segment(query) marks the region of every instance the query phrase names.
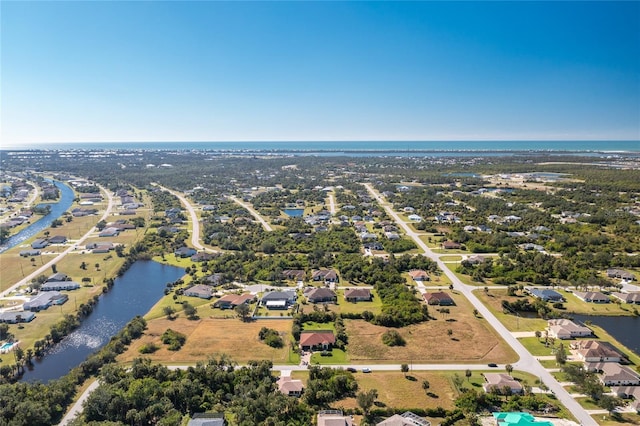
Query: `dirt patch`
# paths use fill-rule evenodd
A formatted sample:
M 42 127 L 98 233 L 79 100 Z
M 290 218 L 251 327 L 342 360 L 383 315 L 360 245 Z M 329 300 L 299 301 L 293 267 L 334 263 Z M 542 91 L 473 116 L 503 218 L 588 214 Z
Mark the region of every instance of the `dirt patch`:
M 184 318 L 179 318 L 173 321 L 164 318 L 148 321 L 147 329 L 141 338 L 133 342 L 129 349 L 117 359 L 123 362 L 127 362 L 141 355 L 138 349 L 145 344 L 153 342 L 161 347 L 156 353 L 143 355 L 155 361 L 166 363 L 190 363 L 206 360 L 208 356 L 228 355 L 235 361 L 241 363 L 251 360 L 259 360 L 264 359 L 271 360 L 275 363 L 287 363 L 289 343 L 291 339 L 291 320 L 261 320 L 247 323 L 243 323 L 238 319 L 226 319 L 208 318 L 195 321 L 190 321 Z M 184 346 L 178 351 L 169 351 L 160 341 L 160 336 L 168 328 L 186 335 L 187 340 Z M 258 332 L 263 327 L 271 328 L 278 331 L 285 342 L 285 347 L 280 349 L 274 349 L 261 342 L 258 338 Z

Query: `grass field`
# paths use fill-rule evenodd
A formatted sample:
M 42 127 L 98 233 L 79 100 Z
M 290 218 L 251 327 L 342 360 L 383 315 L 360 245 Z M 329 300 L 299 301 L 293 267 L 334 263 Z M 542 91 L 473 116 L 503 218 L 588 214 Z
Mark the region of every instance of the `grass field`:
M 493 362 L 502 363 L 515 362 L 517 356 L 484 320 L 474 317 L 472 313 L 473 309 L 463 296 L 452 294 L 457 306 L 448 307 L 451 313 L 445 318 L 430 306 L 430 314 L 436 319 L 402 328 L 396 329 L 406 341 L 406 346 L 398 347 L 389 347 L 382 343 L 382 335 L 388 328 L 371 324 L 363 320 L 345 320 L 349 341 L 347 349 L 351 362 L 357 363 L 372 362 L 392 363 L 417 362 L 449 363 L 454 362 Z M 453 331 L 451 337 L 446 333 L 449 328 Z
M 548 356 L 553 355 L 552 351 L 553 347 L 551 346 L 545 348 L 544 339 L 539 339 L 536 337 L 526 337 L 524 338 L 520 338 L 518 339 L 532 355 L 537 356 Z M 568 354 L 569 350 L 569 343 L 564 342 L 564 344 Z M 560 342 L 556 341 L 557 345 L 558 346 Z
M 616 420 L 609 415 L 598 414 L 592 416 L 595 421 L 601 426 L 620 426 L 627 425 L 625 426 L 634 425 L 640 425 L 640 414 L 622 413 L 620 416 L 620 420 Z
M 443 255 L 445 256 L 440 256 L 440 260 L 441 260 L 444 262 L 459 262 L 462 260 L 462 256 L 458 255 Z
M 334 348 L 331 352 L 330 356 L 322 356 L 320 352 L 314 352 L 311 357 L 310 364 L 314 365 L 316 364 L 323 365 L 346 364 L 349 360 L 348 355 L 345 351 L 338 349 Z
M 165 318 L 159 318 L 148 322 L 148 328 L 140 339 L 134 341 L 127 351 L 117 358 L 122 362 L 129 362 L 140 356 L 139 349 L 142 345 L 153 342 L 162 348 L 155 353 L 144 355 L 155 361 L 166 363 L 194 363 L 198 361 L 206 360 L 208 356 L 227 354 L 236 362 L 244 363 L 250 360 L 258 360 L 263 359 L 270 360 L 277 364 L 289 363 L 289 344 L 291 337 L 291 321 L 283 320 L 262 320 L 244 323 L 237 319 L 227 319 L 205 318 L 191 322 L 182 316 L 172 321 Z M 180 351 L 173 352 L 168 350 L 160 341 L 161 334 L 169 328 L 187 335 L 187 341 Z M 278 349 L 274 349 L 263 343 L 258 338 L 258 332 L 263 327 L 277 330 L 285 341 L 285 347 Z
M 503 324 L 510 331 L 542 331 L 548 325 L 545 320 L 537 318 L 528 318 L 520 316 L 516 316 L 511 314 L 504 314 L 502 310 L 501 302 L 505 299 L 509 301 L 513 301 L 519 299 L 519 297 L 513 296 L 507 296 L 507 289 L 490 289 L 488 293 L 478 289 L 474 293 L 492 312 Z
M 613 303 L 609 303 L 601 304 L 584 302 L 572 293 L 556 289 L 561 294 L 562 294 L 566 301 L 564 304 L 565 308 L 564 311 L 572 313 L 590 315 L 626 316 L 630 316 L 633 315 L 631 311 L 626 308 L 624 304 L 620 305 Z

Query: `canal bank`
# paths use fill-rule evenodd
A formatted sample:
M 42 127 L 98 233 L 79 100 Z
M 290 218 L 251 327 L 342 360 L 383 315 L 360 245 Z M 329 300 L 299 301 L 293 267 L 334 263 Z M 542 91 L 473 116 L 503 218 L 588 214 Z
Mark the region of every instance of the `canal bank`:
M 49 213 L 43 216 L 33 223 L 8 239 L 0 248 L 0 254 L 33 237 L 51 226 L 52 222 L 57 219 L 72 206 L 75 196 L 74 191 L 67 185 L 58 181 L 52 181 L 55 186 L 60 190 L 60 198 L 58 202 L 54 203 L 42 203 L 42 205 L 46 205 L 50 207 Z
M 184 269 L 151 261 L 136 261 L 123 276 L 116 279 L 112 288 L 109 292 L 101 296 L 99 301 L 90 315 L 84 319 L 78 328 L 49 350 L 43 358 L 35 360 L 31 368 L 26 369 L 23 380 L 47 382 L 62 376 L 85 360 L 89 355 L 103 347 L 109 340 L 113 336 L 132 319 L 138 315 L 144 315 L 162 296 L 167 283 L 175 281 L 184 275 Z

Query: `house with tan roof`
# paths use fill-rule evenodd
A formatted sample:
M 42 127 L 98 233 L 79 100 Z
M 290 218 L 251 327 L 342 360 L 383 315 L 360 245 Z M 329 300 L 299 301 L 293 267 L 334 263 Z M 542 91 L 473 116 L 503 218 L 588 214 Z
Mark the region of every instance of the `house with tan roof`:
M 299 345 L 302 350 L 325 350 L 330 349 L 336 340 L 333 331 L 329 330 L 318 330 L 314 331 L 304 331 L 300 333 Z
M 256 296 L 249 293 L 244 293 L 242 294 L 227 294 L 223 296 L 219 299 L 214 302 L 213 305 L 214 308 L 225 309 L 232 309 L 242 304 L 248 304 L 256 300 Z
M 283 270 L 282 273 L 283 277 L 288 280 L 299 281 L 304 281 L 306 277 L 306 273 L 304 270 L 298 269 L 286 269 L 288 270 Z
M 339 281 L 338 275 L 336 271 L 332 269 L 321 269 L 313 272 L 312 277 L 313 281 L 317 281 L 332 282 L 334 283 Z
M 611 301 L 607 296 L 600 292 L 582 292 L 574 291 L 574 295 L 580 299 L 588 303 L 608 303 Z
M 446 250 L 455 249 L 459 249 L 461 248 L 461 244 L 458 243 L 453 241 L 446 241 L 442 243 L 442 248 Z
M 301 380 L 293 379 L 289 376 L 283 376 L 278 379 L 277 383 L 279 391 L 285 395 L 289 396 L 300 397 L 304 390 L 304 385 Z
M 553 319 L 548 321 L 547 331 L 551 337 L 561 339 L 570 339 L 578 337 L 584 337 L 593 335 L 592 330 L 585 326 L 579 325 L 568 319 Z
M 601 373 L 600 380 L 605 386 L 636 386 L 640 385 L 640 375 L 629 367 L 621 365 L 617 363 L 609 362 L 604 362 L 602 363 L 590 363 L 587 368 L 591 371 L 595 371 Z
M 615 292 L 611 295 L 625 303 L 634 304 L 640 304 L 640 292 L 636 292 L 624 293 Z
M 410 270 L 408 274 L 415 282 L 429 281 L 429 276 L 427 272 L 423 270 Z
M 341 410 L 322 410 L 317 415 L 317 426 L 354 426 L 353 419 L 349 416 L 344 416 Z
M 367 288 L 350 288 L 344 290 L 344 296 L 345 300 L 352 302 L 365 301 L 371 301 L 372 297 L 371 290 Z
M 376 426 L 430 426 L 430 422 L 428 420 L 424 419 L 409 411 L 401 414 L 396 414 L 376 424 Z
M 523 392 L 523 387 L 520 382 L 516 381 L 513 377 L 506 373 L 484 373 L 485 383 L 483 386 L 484 392 L 491 392 L 493 391 L 502 392 L 506 385 L 510 388 L 512 394 L 519 394 Z
M 611 344 L 607 342 L 591 340 L 581 340 L 572 343 L 571 348 L 578 359 L 586 363 L 615 363 L 623 361 L 626 358 L 615 348 Z
M 336 293 L 332 290 L 327 288 L 317 288 L 313 287 L 305 289 L 304 294 L 308 302 L 313 303 L 324 303 L 335 302 L 337 299 Z
M 434 292 L 430 293 L 423 293 L 423 298 L 429 305 L 452 306 L 456 304 L 452 297 L 448 294 L 444 292 Z

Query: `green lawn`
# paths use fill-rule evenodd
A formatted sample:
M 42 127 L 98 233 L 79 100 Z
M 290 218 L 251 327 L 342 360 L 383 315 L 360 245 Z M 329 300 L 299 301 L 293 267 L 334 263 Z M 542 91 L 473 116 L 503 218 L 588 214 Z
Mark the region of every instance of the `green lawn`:
M 624 305 L 619 305 L 615 303 L 607 303 L 601 304 L 584 302 L 573 294 L 564 290 L 557 290 L 558 292 L 562 294 L 566 301 L 564 304 L 565 311 L 578 314 L 593 315 L 624 316 L 633 316 L 632 312 L 627 309 Z
M 575 398 L 576 401 L 584 408 L 589 410 L 593 410 L 602 409 L 590 398 L 586 398 L 582 397 L 580 398 Z
M 312 354 L 310 364 L 314 365 L 315 364 L 325 365 L 338 364 L 344 364 L 348 363 L 348 357 L 345 351 L 338 349 L 333 348 L 330 356 L 322 356 L 320 352 L 315 352 Z
M 510 314 L 506 314 L 502 312 L 501 301 L 506 294 L 506 290 L 500 289 L 490 289 L 488 293 L 481 290 L 476 290 L 474 293 L 492 312 L 501 323 L 510 331 L 540 331 L 545 329 L 548 324 L 545 320 L 537 318 L 527 318 Z
M 443 255 L 445 256 L 440 256 L 440 260 L 441 260 L 444 262 L 459 262 L 462 260 L 462 256 L 458 255 Z
M 537 356 L 546 356 L 553 355 L 551 346 L 545 348 L 544 339 L 539 339 L 536 337 L 528 337 L 524 338 L 520 338 L 518 339 L 532 355 Z M 565 345 L 566 350 L 568 351 L 567 345 Z
M 365 311 L 369 311 L 375 314 L 381 313 L 382 303 L 375 290 L 371 290 L 373 297 L 372 301 L 368 302 L 367 301 L 351 302 L 344 300 L 344 290 L 337 290 L 337 299 L 338 301 L 335 305 L 340 313 L 361 313 Z
M 322 330 L 330 330 L 335 332 L 335 327 L 333 323 L 325 323 L 309 322 L 305 322 L 303 325 L 303 331 Z

